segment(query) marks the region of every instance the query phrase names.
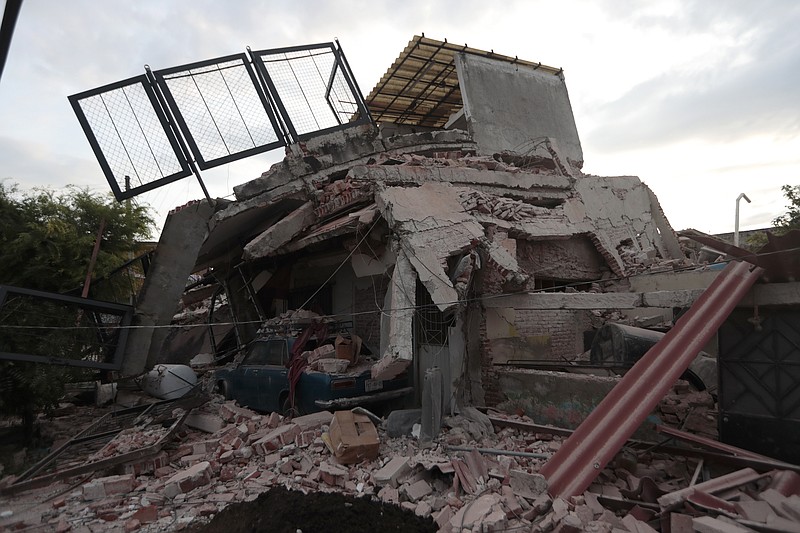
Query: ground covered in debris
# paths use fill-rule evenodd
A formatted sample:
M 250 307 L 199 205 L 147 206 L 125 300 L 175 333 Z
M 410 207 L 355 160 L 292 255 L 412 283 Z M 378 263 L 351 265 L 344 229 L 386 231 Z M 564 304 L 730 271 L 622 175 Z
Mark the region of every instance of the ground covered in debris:
M 304 493 L 276 487 L 260 495 L 255 501 L 230 505 L 221 512 L 207 525 L 196 529 L 194 533 L 295 533 L 299 531 L 306 533 L 324 532 L 329 533 L 371 533 L 377 531 L 405 533 L 434 533 L 438 528 L 431 519 L 423 519 L 396 506 L 373 501 L 365 497 L 357 498 L 336 493 Z
M 738 450 L 735 455 L 680 452 L 680 448 L 660 449 L 661 444 L 629 442 L 599 474 L 586 492 L 573 496 L 550 495 L 541 467 L 561 448 L 568 431 L 537 424 L 527 416 L 466 407 L 444 419 L 441 434 L 428 444 L 412 436 L 414 418 L 390 416 L 377 425 L 376 453 L 356 462 L 344 461 L 330 447 L 331 427 L 338 416 L 325 412 L 292 418 L 259 414 L 216 396 L 192 411 L 185 424 L 159 452 L 109 468 L 61 479 L 35 490 L 6 492 L 14 476 L 0 479 L 0 531 L 26 530 L 85 533 L 190 531 L 196 532 L 321 531 L 439 531 L 444 533 L 519 530 L 536 532 L 689 531 L 696 527 L 744 525 L 758 530 L 791 531 L 800 518 L 800 468 Z M 659 413 L 673 412 L 684 423 L 695 412 L 707 413 L 714 401 L 700 393 L 687 393 L 678 383 Z M 124 430 L 102 448 L 100 455 L 118 454 L 147 443 L 140 433 Z M 172 404 L 164 409 L 167 414 L 181 410 Z

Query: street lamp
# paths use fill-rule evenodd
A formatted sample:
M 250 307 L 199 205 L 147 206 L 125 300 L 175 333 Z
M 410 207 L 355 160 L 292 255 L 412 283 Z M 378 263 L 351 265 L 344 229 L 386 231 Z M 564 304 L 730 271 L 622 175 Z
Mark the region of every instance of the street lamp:
M 751 201 L 745 193 L 741 193 L 736 200 L 735 222 L 734 241 L 734 246 L 739 246 L 739 211 L 740 201 L 743 197 L 749 204 Z

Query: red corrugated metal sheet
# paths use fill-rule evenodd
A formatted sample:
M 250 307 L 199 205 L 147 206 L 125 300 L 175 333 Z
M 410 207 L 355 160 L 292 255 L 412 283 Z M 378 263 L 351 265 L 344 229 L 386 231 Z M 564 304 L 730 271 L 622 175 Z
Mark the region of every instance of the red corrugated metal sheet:
M 657 432 L 661 433 L 692 443 L 711 450 L 739 457 L 746 457 L 771 462 L 778 468 L 782 465 L 793 466 L 773 458 L 734 446 L 722 443 L 715 440 L 672 428 L 667 426 L 657 425 L 655 428 Z
M 760 276 L 762 269 L 746 263 L 730 263 L 670 331 L 636 363 L 544 466 L 540 472 L 548 479 L 550 493 L 554 498 L 582 494 L 643 421 L 717 330 L 736 305 Z

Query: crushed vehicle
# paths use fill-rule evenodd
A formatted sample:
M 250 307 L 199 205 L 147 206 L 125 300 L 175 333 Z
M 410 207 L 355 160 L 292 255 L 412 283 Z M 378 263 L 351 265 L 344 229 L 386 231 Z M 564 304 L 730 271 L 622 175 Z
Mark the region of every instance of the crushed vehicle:
M 302 414 L 324 410 L 349 408 L 365 405 L 385 407 L 395 401 L 399 401 L 413 390 L 407 371 L 390 380 L 372 380 L 371 367 L 375 360 L 370 349 L 362 344 L 360 339 L 354 335 L 349 338 L 343 336 L 341 324 L 334 328 L 340 333 L 327 334 L 329 324 L 307 326 L 302 332 L 270 331 L 251 342 L 242 360 L 234 367 L 217 370 L 214 378 L 217 390 L 226 398 L 257 411 Z

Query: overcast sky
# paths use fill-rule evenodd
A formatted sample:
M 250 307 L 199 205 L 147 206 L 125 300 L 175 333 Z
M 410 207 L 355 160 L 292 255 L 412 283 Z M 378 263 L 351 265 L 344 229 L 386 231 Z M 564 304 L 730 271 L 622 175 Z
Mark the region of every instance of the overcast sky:
M 321 1 L 101 0 L 24 0 L 0 86 L 0 179 L 9 179 L 24 187 L 61 187 L 74 184 L 105 192 L 110 190 L 67 100 L 68 95 L 143 73 L 143 64 L 159 69 L 245 51 L 330 41 L 338 37 L 364 94 L 370 91 L 415 33 L 563 68 L 584 153 L 584 172 L 601 175 L 637 175 L 655 191 L 674 229 L 694 228 L 713 233 L 733 231 L 736 197 L 744 191 L 753 203 L 741 202 L 741 229 L 765 227 L 786 209 L 780 185 L 800 183 L 800 2 L 793 0 L 758 0 L 639 1 L 625 0 L 491 2 L 467 0 L 441 2 L 358 0 Z M 212 196 L 230 196 L 234 185 L 253 179 L 283 156 L 278 150 L 203 173 Z M 156 209 L 160 226 L 168 209 L 203 196 L 193 179 L 186 179 L 136 198 Z

